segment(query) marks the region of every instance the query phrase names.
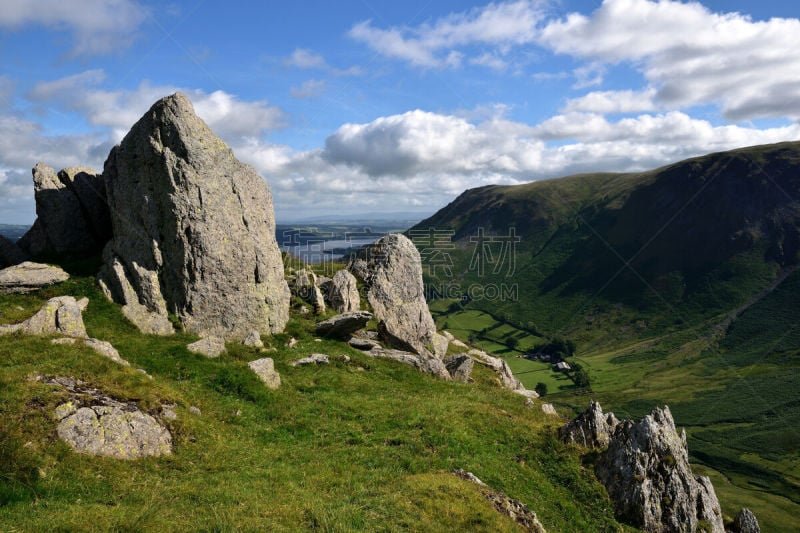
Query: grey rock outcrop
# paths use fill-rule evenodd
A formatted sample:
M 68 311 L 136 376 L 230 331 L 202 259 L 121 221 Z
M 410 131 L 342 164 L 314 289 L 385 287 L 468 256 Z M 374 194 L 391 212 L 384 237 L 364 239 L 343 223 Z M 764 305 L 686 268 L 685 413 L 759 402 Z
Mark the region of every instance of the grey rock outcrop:
M 456 354 L 445 358 L 443 361 L 452 380 L 462 382 L 468 382 L 470 378 L 473 365 L 473 359 L 465 354 Z
M 607 450 L 601 454 L 596 465 L 597 476 L 606 487 L 618 517 L 648 532 L 696 532 L 700 523 L 712 533 L 724 533 L 721 509 L 712 485 L 708 478 L 694 476 L 689 465 L 685 431 L 678 435 L 669 408 L 655 410 L 638 422 L 626 420 L 618 423 L 611 437 Z
M 101 355 L 123 366 L 130 366 L 129 362 L 121 357 L 119 353 L 111 343 L 94 338 L 84 339 L 84 345 L 85 345 L 91 348 Z
M 104 250 L 104 267 L 100 275 L 101 285 L 108 296 L 122 305 L 126 316 L 146 333 L 165 334 L 173 331 L 167 315 L 174 314 L 189 332 L 239 341 L 255 330 L 261 333 L 274 333 L 282 331 L 288 319 L 290 293 L 283 276 L 282 259 L 275 238 L 275 227 L 271 193 L 266 183 L 251 167 L 239 162 L 228 147 L 196 116 L 188 97 L 177 93 L 155 103 L 111 152 L 105 164 L 104 177 L 114 236 Z
M 369 356 L 391 360 L 412 366 L 425 373 L 427 373 L 445 380 L 451 379 L 450 375 L 442 360 L 432 357 L 423 357 L 417 354 L 400 350 L 377 347 L 373 347 L 370 351 L 366 352 Z
M 325 354 L 314 353 L 304 358 L 290 362 L 291 367 L 314 365 L 325 365 L 329 364 L 329 356 Z
M 27 261 L 29 257 L 18 245 L 2 235 L 0 235 L 0 268 L 4 268 L 18 264 Z
M 100 250 L 111 237 L 111 227 L 103 177 L 90 169 L 82 167 L 71 167 L 58 172 L 43 163 L 39 163 L 32 169 L 37 216 L 37 219 L 31 229 L 19 240 L 18 245 L 27 252 L 34 255 L 49 253 L 65 254 L 78 254 Z
M 553 404 L 549 403 L 544 403 L 541 405 L 541 409 L 544 414 L 550 416 L 558 417 L 559 416 Z
M 574 419 L 559 429 L 559 437 L 562 441 L 575 444 L 589 448 L 604 448 L 608 446 L 612 435 L 619 422 L 613 413 L 604 414 L 601 405 L 597 402 L 591 400 L 589 408 Z
M 371 313 L 364 311 L 354 311 L 340 314 L 324 321 L 318 323 L 315 328 L 316 335 L 327 338 L 348 339 L 350 335 L 356 331 L 365 327 L 368 322 L 373 316 Z
M 466 353 L 478 363 L 488 367 L 496 372 L 501 386 L 515 392 L 530 398 L 537 398 L 538 394 L 533 391 L 527 390 L 521 382 L 516 378 L 505 360 L 488 355 L 486 352 L 475 349 L 471 349 Z
M 381 346 L 379 342 L 375 340 L 363 337 L 358 337 L 354 336 L 347 342 L 350 346 L 356 349 L 364 351 L 369 351 L 375 348 L 380 348 Z
M 213 358 L 221 356 L 226 350 L 224 338 L 214 336 L 208 336 L 188 345 L 187 348 L 191 352 Z
M 507 516 L 513 520 L 520 526 L 522 530 L 531 533 L 546 533 L 545 528 L 538 519 L 536 513 L 531 510 L 523 503 L 517 500 L 510 498 L 502 492 L 494 491 L 476 476 L 473 473 L 458 469 L 453 472 L 456 476 L 479 486 L 487 499 L 492 502 L 493 506 L 497 512 Z
M 274 390 L 279 388 L 281 384 L 281 377 L 274 367 L 274 361 L 270 358 L 263 358 L 249 362 L 248 365 L 249 367 L 268 388 Z
M 301 269 L 296 272 L 292 289 L 295 295 L 305 301 L 312 305 L 316 314 L 320 314 L 324 313 L 326 309 L 324 297 L 318 284 L 318 280 L 316 274 L 310 270 Z
M 368 287 L 367 298 L 378 321 L 378 330 L 381 340 L 395 348 L 417 354 L 422 359 L 441 359 L 446 353 L 448 343 L 447 339 L 438 334 L 425 299 L 420 255 L 413 243 L 405 235 L 391 234 L 382 238 L 365 250 L 365 258 L 352 261 L 348 269 Z M 429 366 L 436 363 L 422 363 Z
M 324 284 L 325 291 L 325 296 L 331 308 L 340 313 L 354 312 L 360 310 L 360 298 L 357 286 L 357 280 L 351 273 L 346 270 L 339 270 L 329 282 Z
M 23 294 L 33 292 L 39 289 L 69 280 L 69 275 L 60 267 L 31 262 L 23 262 L 0 270 L 0 294 Z
M 57 429 L 58 436 L 72 448 L 79 453 L 123 459 L 135 459 L 148 456 L 171 455 L 172 439 L 169 431 L 150 415 L 129 404 L 106 399 L 99 400 L 99 404 L 82 407 L 76 400 L 58 406 L 55 411 L 55 415 L 59 422 Z
M 83 338 L 88 338 L 82 316 L 82 302 L 76 301 L 74 297 L 68 296 L 51 298 L 42 308 L 30 318 L 21 323 L 12 325 L 0 325 L 0 335 L 17 332 L 32 335 L 43 335 L 60 334 L 68 337 Z
M 136 459 L 140 457 L 170 455 L 172 450 L 172 437 L 168 430 L 154 417 L 138 408 L 134 403 L 121 401 L 110 397 L 97 389 L 89 387 L 84 381 L 69 377 L 48 377 L 39 375 L 32 380 L 46 383 L 68 392 L 71 399 L 56 406 L 53 414 L 58 423 L 57 432 L 59 437 L 77 452 L 121 459 Z
M 433 352 L 435 356 L 441 359 L 445 357 L 447 353 L 449 346 L 449 342 L 447 338 L 442 335 L 438 333 L 434 332 L 431 336 L 432 340 L 431 344 L 433 348 Z
M 732 525 L 732 529 L 733 533 L 760 533 L 761 531 L 757 518 L 748 508 L 742 508 L 737 514 Z

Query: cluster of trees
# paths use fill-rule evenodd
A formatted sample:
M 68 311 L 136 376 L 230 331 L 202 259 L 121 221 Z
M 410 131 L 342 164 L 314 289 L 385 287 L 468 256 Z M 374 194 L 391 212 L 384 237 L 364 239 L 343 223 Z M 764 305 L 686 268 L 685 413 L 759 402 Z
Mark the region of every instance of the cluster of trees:
M 573 356 L 575 354 L 576 346 L 573 340 L 554 337 L 551 340 L 544 344 L 537 345 L 534 349 L 538 352 L 552 356 L 558 356 L 562 358 Z

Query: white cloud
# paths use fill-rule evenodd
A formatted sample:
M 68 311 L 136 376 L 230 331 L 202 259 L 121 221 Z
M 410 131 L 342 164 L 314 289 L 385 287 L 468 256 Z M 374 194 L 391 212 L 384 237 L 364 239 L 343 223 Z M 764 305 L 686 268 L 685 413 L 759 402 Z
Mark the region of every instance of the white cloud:
M 33 184 L 30 170 L 39 160 L 59 168 L 80 165 L 101 169 L 111 145 L 103 135 L 48 135 L 39 123 L 12 115 L 0 115 L 0 221 L 14 223 L 31 223 L 35 217 L 33 198 Z
M 44 105 L 60 107 L 81 114 L 91 125 L 111 127 L 113 142 L 117 142 L 157 99 L 180 90 L 186 93 L 192 101 L 198 115 L 206 121 L 211 128 L 227 140 L 244 136 L 261 136 L 264 132 L 285 126 L 286 117 L 279 108 L 270 106 L 266 101 L 245 102 L 230 94 L 220 90 L 210 93 L 195 89 L 186 89 L 170 86 L 154 86 L 144 80 L 135 90 L 118 90 L 110 91 L 97 87 L 106 78 L 102 70 L 92 70 L 57 80 L 37 84 L 28 94 L 30 100 Z
M 800 136 L 800 124 L 763 130 L 736 126 L 716 126 L 680 112 L 640 116 L 612 121 L 594 113 L 572 113 L 556 116 L 533 127 L 497 116 L 476 122 L 461 117 L 418 111 L 379 118 L 369 123 L 345 125 L 329 136 L 323 149 L 301 152 L 260 143 L 235 147 L 237 155 L 255 166 L 268 180 L 275 192 L 277 210 L 289 216 L 309 205 L 318 212 L 342 210 L 342 206 L 362 210 L 390 205 L 396 210 L 421 206 L 433 212 L 465 189 L 490 184 L 512 184 L 581 172 L 645 170 L 704 153 L 756 144 L 779 142 Z
M 800 20 L 774 18 L 767 21 L 756 21 L 738 13 L 717 14 L 698 3 L 685 3 L 668 0 L 605 0 L 602 6 L 588 16 L 574 13 L 561 20 L 551 21 L 542 28 L 538 41 L 556 52 L 607 64 L 628 63 L 641 70 L 650 86 L 656 88 L 654 99 L 660 106 L 681 107 L 713 103 L 720 105 L 724 116 L 732 121 L 763 117 L 800 117 L 800 57 L 797 53 L 797 37 L 800 33 Z
M 380 54 L 405 61 L 420 67 L 448 67 L 459 66 L 464 53 L 456 49 L 478 44 L 496 46 L 499 52 L 507 51 L 509 47 L 533 42 L 536 35 L 536 25 L 542 17 L 541 2 L 532 0 L 521 0 L 513 2 L 493 3 L 464 12 L 447 15 L 430 24 L 425 24 L 415 27 L 397 27 L 382 29 L 375 27 L 370 20 L 360 22 L 352 27 L 349 36 L 366 44 Z M 488 61 L 489 57 L 479 53 L 471 62 L 495 68 L 500 64 L 495 61 Z
M 133 0 L 3 0 L 0 10 L 0 27 L 13 30 L 32 25 L 39 25 L 58 30 L 65 30 L 72 33 L 73 41 L 72 55 L 97 54 L 108 54 L 120 47 L 128 46 L 133 40 L 136 32 L 148 15 L 147 9 Z
M 327 139 L 322 157 L 333 164 L 344 164 L 358 167 L 366 174 L 373 177 L 387 176 L 408 177 L 424 172 L 432 172 L 449 174 L 518 172 L 524 166 L 529 154 L 540 148 L 539 144 L 524 137 L 521 133 L 531 128 L 503 120 L 495 120 L 476 125 L 462 118 L 417 110 L 398 115 L 380 118 L 368 124 L 345 124 Z M 515 128 L 513 134 L 506 133 L 509 127 Z
M 301 48 L 296 48 L 290 56 L 284 58 L 283 63 L 287 66 L 302 69 L 313 69 L 325 71 L 335 76 L 359 76 L 363 74 L 363 70 L 361 67 L 354 65 L 347 68 L 338 68 L 330 65 L 323 56 L 310 50 Z
M 92 133 L 64 135 L 50 135 L 40 123 L 9 109 L 0 113 L 0 221 L 33 222 L 33 190 L 29 169 L 40 160 L 56 168 L 81 165 L 100 170 L 110 150 L 157 99 L 182 89 L 169 86 L 153 86 L 143 81 L 137 89 L 109 91 L 98 87 L 105 78 L 102 70 L 91 70 L 72 76 L 38 84 L 28 93 L 27 98 L 40 107 L 32 109 L 36 116 L 51 110 L 73 112 L 99 129 Z M 257 140 L 265 131 L 283 126 L 285 119 L 284 112 L 261 101 L 245 101 L 222 91 L 208 93 L 195 89 L 183 89 L 192 101 L 198 115 L 206 121 L 213 130 L 240 152 L 259 163 L 260 168 L 272 170 L 265 162 L 271 154 L 280 154 L 280 149 L 273 149 Z M 272 169 L 280 165 L 280 158 L 272 157 Z
M 582 89 L 602 84 L 606 72 L 606 68 L 602 63 L 594 62 L 587 65 L 577 68 L 572 72 L 576 80 L 572 87 L 575 89 Z
M 584 112 L 606 114 L 630 113 L 655 110 L 657 105 L 653 102 L 656 92 L 653 88 L 642 91 L 625 90 L 621 91 L 595 91 L 580 97 L 568 100 L 564 108 L 564 112 Z
M 298 87 L 292 87 L 290 90 L 290 95 L 295 98 L 303 99 L 316 97 L 322 94 L 326 88 L 326 83 L 324 80 L 310 79 L 304 82 Z
M 309 50 L 300 48 L 296 48 L 293 52 L 284 62 L 289 66 L 291 66 L 304 69 L 322 67 L 327 66 L 324 57 Z

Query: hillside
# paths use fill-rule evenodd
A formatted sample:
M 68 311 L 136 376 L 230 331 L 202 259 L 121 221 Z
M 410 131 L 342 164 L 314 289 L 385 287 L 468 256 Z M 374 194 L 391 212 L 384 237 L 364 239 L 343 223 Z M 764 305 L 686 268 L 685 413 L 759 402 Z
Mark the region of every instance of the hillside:
M 167 337 L 143 335 L 100 292 L 92 276 L 75 276 L 68 282 L 33 295 L 0 295 L 0 323 L 11 323 L 31 315 L 49 297 L 64 294 L 89 297 L 90 304 L 84 316 L 89 335 L 110 340 L 132 367 L 123 368 L 83 347 L 52 346 L 48 337 L 0 336 L 0 413 L 0 531 L 85 530 L 128 531 L 265 530 L 384 531 L 407 530 L 517 531 L 514 522 L 497 512 L 476 486 L 451 474 L 458 467 L 475 473 L 489 485 L 529 505 L 552 532 L 618 530 L 606 494 L 577 452 L 556 441 L 553 429 L 560 422 L 525 404 L 524 398 L 497 388 L 490 370 L 476 367 L 474 384 L 444 382 L 402 364 L 371 358 L 337 340 L 316 342 L 311 333 L 315 319 L 294 315 L 285 333 L 264 340 L 284 383 L 278 391 L 269 391 L 246 366 L 260 351 L 231 343 L 225 356 L 213 360 L 186 351 L 186 343 L 197 338 L 185 333 Z M 126 461 L 75 454 L 57 438 L 51 413 L 64 394 L 44 383 L 29 381 L 35 375 L 74 377 L 151 412 L 163 403 L 174 404 L 178 418 L 168 424 L 176 443 L 172 457 Z M 288 362 L 314 352 L 352 358 L 322 367 L 291 367 Z M 292 336 L 300 341 L 294 349 L 286 346 Z M 149 379 L 134 368 L 142 368 L 153 377 Z
M 515 186 L 491 186 L 466 191 L 445 208 L 408 231 L 428 262 L 427 284 L 438 325 L 505 357 L 528 388 L 544 382 L 554 402 L 581 409 L 589 392 L 620 414 L 641 416 L 653 402 L 671 404 L 678 424 L 689 426 L 691 459 L 721 473 L 729 480 L 722 490 L 774 517 L 772 527 L 779 527 L 800 509 L 800 443 L 795 430 L 800 419 L 797 377 L 800 360 L 798 272 L 800 240 L 800 142 L 754 147 L 699 157 L 648 172 L 632 174 L 587 174 Z M 590 388 L 577 388 L 571 375 L 552 371 L 549 364 L 517 357 L 554 337 L 574 340 L 578 353 L 567 362 L 580 365 L 590 378 Z M 439 233 L 439 242 L 425 236 Z

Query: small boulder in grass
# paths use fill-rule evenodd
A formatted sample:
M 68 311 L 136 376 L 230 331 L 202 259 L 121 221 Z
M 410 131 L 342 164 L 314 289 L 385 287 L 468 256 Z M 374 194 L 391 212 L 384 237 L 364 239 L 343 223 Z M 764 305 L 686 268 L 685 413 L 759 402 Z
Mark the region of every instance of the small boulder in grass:
M 225 342 L 223 338 L 212 336 L 208 336 L 188 345 L 187 348 L 191 352 L 203 355 L 207 357 L 214 358 L 218 357 L 226 351 Z
M 293 361 L 289 364 L 294 367 L 299 366 L 314 365 L 329 364 L 329 356 L 325 354 L 320 354 L 316 353 L 304 358 Z
M 278 372 L 275 371 L 273 358 L 262 358 L 250 362 L 248 366 L 268 388 L 274 390 L 279 388 L 281 384 L 281 378 Z

